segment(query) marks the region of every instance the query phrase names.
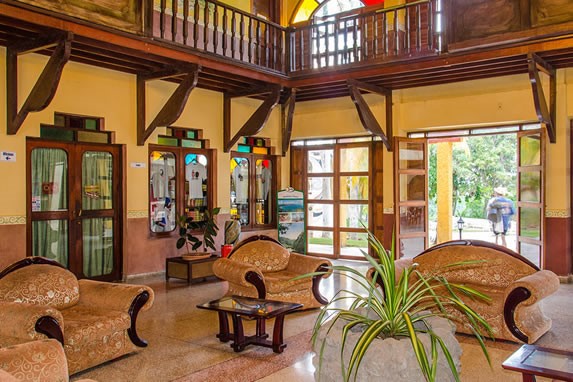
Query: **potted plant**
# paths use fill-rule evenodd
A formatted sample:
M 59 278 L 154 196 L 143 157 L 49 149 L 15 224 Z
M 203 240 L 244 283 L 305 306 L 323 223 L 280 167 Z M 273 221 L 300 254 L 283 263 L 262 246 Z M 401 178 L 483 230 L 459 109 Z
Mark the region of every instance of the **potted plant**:
M 377 255 L 376 259 L 364 253 L 374 270 L 373 274 L 368 276 L 351 267 L 336 265 L 329 267 L 335 273 L 341 273 L 357 284 L 359 291 L 344 289 L 338 292 L 320 312 L 313 328 L 312 342 L 315 353 L 314 362 L 316 368 L 315 379 L 322 381 L 359 380 L 406 381 L 418 380 L 435 381 L 459 380 L 459 359 L 461 348 L 454 335 L 455 327 L 452 312 L 457 310 L 472 329 L 488 362 L 491 362 L 484 342 L 484 332 L 492 336 L 491 328 L 485 320 L 460 299 L 461 294 L 477 299 L 491 300 L 488 296 L 465 286 L 451 283 L 439 275 L 424 276 L 413 267 L 404 269 L 399 276 L 394 264 L 393 250 L 387 251 L 373 234 L 368 233 L 368 240 Z M 448 266 L 451 267 L 469 265 L 469 261 Z M 305 276 L 317 275 L 325 272 L 316 272 Z
M 179 250 L 185 245 L 187 252 L 187 254 L 191 256 L 205 256 L 211 254 L 207 252 L 208 247 L 215 252 L 216 249 L 214 240 L 219 229 L 218 225 L 216 223 L 216 216 L 220 211 L 220 207 L 216 207 L 209 211 L 204 211 L 204 219 L 200 221 L 196 221 L 189 217 L 185 216 L 179 216 L 177 221 L 179 228 L 179 238 L 177 241 L 176 246 Z M 196 251 L 203 246 L 203 253 Z M 202 235 L 202 239 L 199 239 L 197 235 Z

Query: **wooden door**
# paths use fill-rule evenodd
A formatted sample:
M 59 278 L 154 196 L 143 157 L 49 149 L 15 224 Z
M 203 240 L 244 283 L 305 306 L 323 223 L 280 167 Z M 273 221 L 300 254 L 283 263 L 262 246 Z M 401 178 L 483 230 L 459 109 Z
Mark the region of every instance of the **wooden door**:
M 120 280 L 122 275 L 121 265 L 122 253 L 122 177 L 122 149 L 119 145 L 85 144 L 29 139 L 27 143 L 27 206 L 28 222 L 27 232 L 29 256 L 44 256 L 55 260 L 63 264 L 79 278 L 88 278 L 100 280 Z

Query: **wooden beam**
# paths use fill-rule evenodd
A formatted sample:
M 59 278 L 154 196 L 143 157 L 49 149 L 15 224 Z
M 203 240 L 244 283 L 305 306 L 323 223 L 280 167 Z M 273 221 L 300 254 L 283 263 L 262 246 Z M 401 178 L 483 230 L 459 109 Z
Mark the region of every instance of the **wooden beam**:
M 556 122 L 555 118 L 556 112 L 556 77 L 555 70 L 551 66 L 538 56 L 536 54 L 530 53 L 528 56 L 528 71 L 532 89 L 534 103 L 538 120 L 546 125 L 550 143 L 556 143 Z M 540 67 L 542 71 L 546 73 L 549 77 L 550 83 L 550 104 L 548 105 L 543 88 L 539 73 Z
M 270 88 L 267 86 L 259 86 L 259 87 L 248 89 L 243 90 L 238 92 L 230 92 L 226 93 L 228 97 L 232 98 L 245 97 L 251 97 L 258 96 L 272 92 L 272 88 Z
M 278 102 L 280 97 L 281 90 L 281 86 L 273 86 L 271 92 L 259 107 L 233 137 L 224 141 L 224 152 L 229 152 L 236 142 L 243 136 L 253 136 L 260 132 L 265 125 L 269 117 L 271 112 Z M 231 108 L 230 97 L 226 95 L 224 105 L 224 136 L 229 137 L 231 136 L 231 128 L 230 124 Z
M 374 135 L 380 137 L 382 141 L 390 152 L 392 149 L 392 103 L 391 90 L 387 93 L 381 93 L 377 90 L 377 94 L 385 94 L 386 112 L 386 127 L 387 131 L 385 134 L 364 98 L 360 89 L 366 90 L 364 88 L 353 82 L 349 82 L 348 84 L 350 95 L 354 103 L 364 129 Z
M 44 49 L 46 42 L 43 38 L 42 41 L 31 42 L 27 47 L 25 51 L 12 46 L 7 47 L 7 66 L 6 70 L 7 86 L 7 134 L 12 136 L 16 134 L 30 112 L 36 112 L 44 110 L 50 103 L 55 95 L 65 65 L 68 61 L 71 53 L 71 43 L 73 35 L 69 33 L 62 39 L 60 39 L 50 58 L 29 94 L 21 109 L 18 112 L 18 54 L 21 53 L 32 51 L 34 46 Z
M 289 148 L 292 130 L 292 125 L 295 106 L 296 100 L 296 89 L 290 89 L 289 91 L 290 93 L 287 99 L 283 105 L 281 105 L 282 143 L 282 156 L 284 157 Z
M 350 79 L 346 81 L 348 86 L 353 86 L 359 89 L 385 96 L 391 94 L 391 90 L 385 88 L 381 86 L 375 85 L 354 79 Z
M 138 145 L 141 147 L 157 127 L 170 125 L 178 119 L 183 111 L 191 91 L 196 87 L 198 80 L 200 68 L 196 65 L 191 65 L 194 68 L 185 73 L 174 74 L 162 72 L 156 76 L 150 75 L 137 75 L 137 137 Z M 145 111 L 146 93 L 145 84 L 147 80 L 159 78 L 170 78 L 176 75 L 182 75 L 184 76 L 177 88 L 161 109 L 149 126 L 145 127 Z

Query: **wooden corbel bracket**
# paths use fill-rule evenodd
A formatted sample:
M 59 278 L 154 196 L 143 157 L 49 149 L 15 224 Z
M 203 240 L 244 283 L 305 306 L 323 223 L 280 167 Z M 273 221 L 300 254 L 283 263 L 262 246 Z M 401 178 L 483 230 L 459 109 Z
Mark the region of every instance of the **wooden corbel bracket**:
M 296 100 L 296 89 L 288 89 L 288 95 L 286 100 L 281 106 L 282 140 L 282 156 L 285 156 L 289 148 L 292 131 L 293 118 Z
M 6 70 L 7 86 L 7 134 L 12 136 L 16 134 L 30 112 L 36 112 L 44 110 L 50 103 L 55 95 L 65 65 L 68 61 L 71 53 L 71 43 L 73 39 L 73 33 L 49 35 L 33 40 L 27 40 L 9 44 L 6 52 L 7 66 Z M 53 47 L 56 46 L 50 58 L 22 106 L 18 112 L 18 55 L 29 53 Z
M 537 55 L 533 53 L 528 53 L 528 71 L 532 89 L 534 103 L 538 120 L 546 125 L 550 143 L 556 143 L 556 72 L 553 67 Z M 540 77 L 539 70 L 540 70 L 549 76 L 550 85 L 549 106 L 547 102 Z
M 199 65 L 192 65 L 186 70 L 170 70 L 158 72 L 150 74 L 137 74 L 137 144 L 142 147 L 145 142 L 158 126 L 169 126 L 176 121 L 181 115 L 184 109 L 191 91 L 196 87 L 201 69 Z M 146 127 L 145 115 L 146 113 L 146 81 L 165 79 L 184 76 L 183 77 L 177 88 L 163 106 L 151 123 Z
M 379 136 L 386 147 L 387 147 L 388 151 L 392 151 L 392 140 L 393 136 L 392 127 L 392 91 L 379 86 L 373 85 L 352 79 L 348 79 L 347 82 L 351 98 L 355 105 L 361 122 L 365 130 L 376 136 Z M 365 91 L 373 93 L 379 94 L 385 97 L 386 111 L 386 134 L 382 129 L 364 98 L 362 95 L 361 91 Z
M 266 91 L 268 94 L 264 101 L 239 130 L 231 139 L 231 100 L 238 95 L 225 93 L 224 98 L 224 108 L 223 112 L 224 132 L 224 152 L 229 152 L 236 142 L 243 136 L 251 136 L 255 135 L 261 131 L 265 125 L 273 109 L 279 101 L 281 90 L 281 86 L 273 86 L 271 89 Z

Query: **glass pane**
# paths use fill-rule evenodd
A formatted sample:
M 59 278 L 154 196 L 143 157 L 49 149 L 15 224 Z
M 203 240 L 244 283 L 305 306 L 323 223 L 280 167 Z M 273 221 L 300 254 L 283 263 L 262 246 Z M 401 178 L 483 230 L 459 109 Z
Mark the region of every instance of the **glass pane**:
M 82 161 L 82 209 L 86 210 L 109 209 L 113 208 L 112 190 L 113 184 L 113 156 L 108 152 L 101 152 L 87 151 L 83 154 Z
M 368 176 L 345 176 L 340 178 L 340 200 L 368 200 Z
M 425 214 L 425 207 L 419 206 L 414 207 L 400 207 L 400 233 L 421 232 L 425 232 L 425 220 L 424 222 Z
M 48 220 L 44 221 L 32 221 L 32 255 L 44 257 L 55 260 L 68 268 L 68 224 L 66 220 Z
M 399 176 L 400 196 L 400 201 L 421 201 L 425 200 L 426 180 L 424 175 L 410 175 L 402 174 Z
M 109 136 L 108 134 L 104 132 L 82 131 L 78 131 L 77 134 L 77 140 L 80 142 L 103 143 L 109 143 Z
M 310 200 L 333 200 L 333 177 L 308 177 L 308 194 L 307 198 Z
M 193 154 L 187 154 L 185 157 L 185 196 L 186 206 L 185 211 L 186 215 L 196 221 L 200 221 L 204 220 L 204 213 L 208 205 L 207 197 L 208 193 L 207 172 L 207 157 L 203 155 Z
M 356 257 L 364 261 L 364 256 L 362 251 L 368 253 L 368 248 L 367 233 L 359 233 L 353 232 L 349 233 L 345 232 L 340 232 L 340 238 L 341 254 L 343 255 Z
M 329 173 L 333 171 L 333 158 L 334 150 L 331 149 L 327 150 L 308 150 L 308 173 Z
M 271 161 L 266 159 L 264 160 L 256 160 L 256 224 L 270 224 L 272 215 L 270 193 L 272 182 L 272 165 Z
M 399 169 L 425 169 L 424 147 L 424 143 L 404 142 L 399 142 Z
M 340 204 L 340 227 L 349 228 L 363 228 L 363 224 L 368 227 L 368 204 L 354 205 Z
M 345 148 L 340 150 L 340 172 L 349 172 L 368 171 L 369 157 L 369 147 L 358 147 L 356 148 Z
M 308 226 L 327 227 L 333 227 L 333 204 L 314 204 L 308 203 Z
M 405 238 L 400 240 L 400 244 L 399 255 L 400 258 L 412 258 L 424 251 L 425 245 L 425 238 L 421 237 L 417 238 Z
M 31 180 L 32 186 L 31 198 L 32 212 L 47 211 L 64 211 L 68 209 L 67 180 L 68 167 L 67 154 L 64 150 L 56 149 L 37 148 L 32 150 L 31 157 Z
M 522 236 L 538 240 L 540 240 L 541 214 L 541 208 L 533 208 L 521 207 L 520 210 L 520 236 Z
M 541 246 L 533 244 L 525 243 L 521 242 L 519 247 L 519 253 L 540 268 L 541 264 L 540 260 L 541 256 Z
M 249 160 L 245 158 L 236 157 L 231 159 L 230 163 L 231 185 L 231 215 L 245 225 L 249 224 Z
M 91 219 L 82 219 L 82 226 L 83 252 L 83 272 L 86 277 L 94 277 L 109 274 L 113 271 L 113 218 L 93 218 Z
M 56 127 L 48 126 L 40 126 L 40 137 L 44 139 L 57 140 L 67 141 L 71 142 L 74 141 L 74 132 L 70 130 L 62 129 Z
M 523 166 L 540 165 L 541 161 L 541 150 L 540 135 L 533 135 L 531 136 L 525 136 L 521 137 L 520 144 L 520 165 Z
M 528 202 L 540 202 L 541 184 L 541 172 L 520 172 L 520 200 Z
M 173 231 L 176 227 L 176 159 L 174 154 L 170 152 L 153 151 L 150 155 L 150 189 L 149 193 L 150 199 L 150 227 L 152 232 L 168 232 Z
M 310 230 L 308 233 L 308 252 L 326 254 L 334 254 L 333 241 L 333 232 L 321 231 L 314 231 Z

